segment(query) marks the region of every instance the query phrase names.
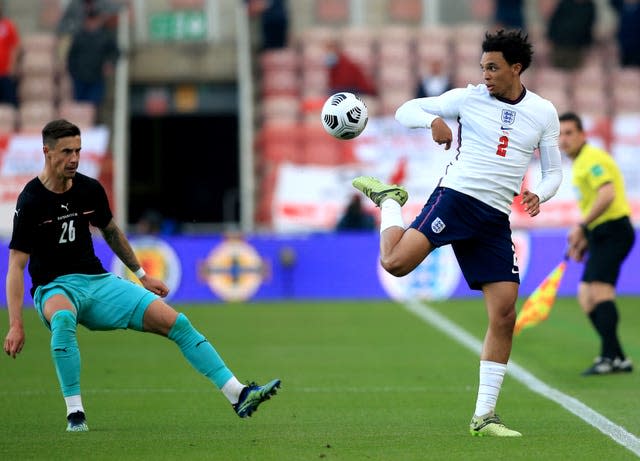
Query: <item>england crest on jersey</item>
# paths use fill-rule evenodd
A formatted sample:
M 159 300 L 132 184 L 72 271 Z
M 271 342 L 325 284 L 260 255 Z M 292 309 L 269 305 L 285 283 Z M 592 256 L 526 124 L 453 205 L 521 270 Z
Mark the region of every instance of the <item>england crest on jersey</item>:
M 511 109 L 502 109 L 501 120 L 504 125 L 511 125 L 515 122 L 516 111 Z

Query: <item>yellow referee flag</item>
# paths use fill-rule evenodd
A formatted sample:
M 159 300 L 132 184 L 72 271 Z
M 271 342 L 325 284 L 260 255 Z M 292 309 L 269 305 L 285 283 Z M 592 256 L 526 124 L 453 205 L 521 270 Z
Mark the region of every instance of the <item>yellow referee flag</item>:
M 534 326 L 543 321 L 549 316 L 549 313 L 555 301 L 558 289 L 566 269 L 567 263 L 564 259 L 545 278 L 524 303 L 517 317 L 513 334 L 518 335 L 522 329 Z

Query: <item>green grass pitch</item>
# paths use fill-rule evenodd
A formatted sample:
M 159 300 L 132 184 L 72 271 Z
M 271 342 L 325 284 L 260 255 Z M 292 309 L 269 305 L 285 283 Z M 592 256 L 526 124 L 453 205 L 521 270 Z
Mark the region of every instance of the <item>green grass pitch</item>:
M 95 460 L 458 460 L 481 459 L 512 460 L 616 460 L 637 459 L 634 454 L 560 406 L 532 392 L 507 374 L 497 409 L 507 424 L 525 435 L 519 439 L 471 438 L 467 426 L 475 405 L 479 357 L 394 302 L 315 302 L 178 306 L 209 339 L 241 381 L 282 378 L 282 389 L 250 419 L 239 420 L 222 394 L 186 363 L 176 345 L 161 337 L 129 331 L 93 332 L 80 328 L 83 397 L 91 432 L 68 435 L 65 431 L 64 407 L 49 354 L 49 332 L 42 326 L 31 308 L 25 311 L 27 343 L 17 360 L 4 356 L 0 363 L 0 459 Z M 640 369 L 626 375 L 580 377 L 598 351 L 598 340 L 574 299 L 560 299 L 546 322 L 515 337 L 512 359 L 549 385 L 576 398 L 635 435 L 640 434 Z M 481 299 L 447 301 L 430 305 L 479 339 L 483 336 L 487 318 Z M 621 338 L 628 354 L 640 365 L 640 314 L 638 298 L 620 298 Z

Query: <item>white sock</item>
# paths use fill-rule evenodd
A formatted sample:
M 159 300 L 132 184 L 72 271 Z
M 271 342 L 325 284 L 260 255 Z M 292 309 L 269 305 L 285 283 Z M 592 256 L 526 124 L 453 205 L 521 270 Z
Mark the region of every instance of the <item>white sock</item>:
M 480 360 L 480 378 L 475 413 L 476 416 L 483 416 L 494 411 L 498 397 L 507 367 L 505 364 L 489 361 Z
M 232 376 L 224 385 L 221 390 L 230 403 L 233 404 L 237 403 L 241 392 L 246 386 L 238 381 L 235 376 Z
M 404 229 L 404 223 L 402 218 L 401 207 L 399 203 L 392 199 L 387 199 L 382 202 L 380 206 L 381 210 L 381 216 L 380 233 L 381 233 L 388 228 L 398 226 Z
M 67 409 L 67 416 L 72 413 L 79 411 L 84 413 L 84 409 L 82 404 L 81 395 L 74 395 L 72 396 L 64 397 Z

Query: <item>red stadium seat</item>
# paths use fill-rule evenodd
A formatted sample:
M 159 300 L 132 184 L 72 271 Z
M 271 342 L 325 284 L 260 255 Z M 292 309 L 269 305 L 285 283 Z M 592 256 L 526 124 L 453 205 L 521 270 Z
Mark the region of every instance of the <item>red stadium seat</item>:
M 82 129 L 90 128 L 95 125 L 97 112 L 96 108 L 92 103 L 67 100 L 61 102 L 59 107 L 58 114 L 60 117 L 71 121 Z
M 423 11 L 423 4 L 422 0 L 390 0 L 388 3 L 388 16 L 390 21 L 395 22 L 402 22 L 406 23 L 417 24 L 422 21 Z
M 343 0 L 315 0 L 315 16 L 318 23 L 341 23 L 343 24 L 348 22 L 350 14 L 349 8 L 349 4 Z
M 17 112 L 14 106 L 10 104 L 0 104 L 0 134 L 7 134 L 13 133 L 16 129 L 17 116 Z

